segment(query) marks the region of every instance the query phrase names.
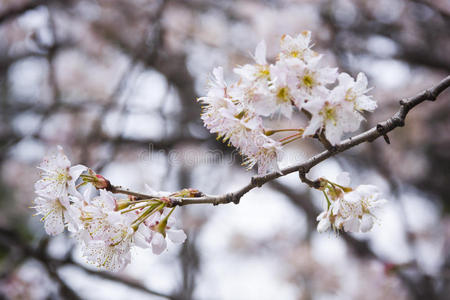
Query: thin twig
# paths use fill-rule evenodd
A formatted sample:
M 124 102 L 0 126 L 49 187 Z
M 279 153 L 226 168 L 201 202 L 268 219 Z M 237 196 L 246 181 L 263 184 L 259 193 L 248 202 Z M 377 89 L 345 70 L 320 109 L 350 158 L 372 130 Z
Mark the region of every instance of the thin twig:
M 113 193 L 118 194 L 123 194 L 135 197 L 135 198 L 133 201 L 146 199 L 150 200 L 151 199 L 162 198 L 159 196 L 157 196 L 140 193 L 131 191 L 126 189 L 122 189 L 121 187 L 111 185 L 107 190 Z

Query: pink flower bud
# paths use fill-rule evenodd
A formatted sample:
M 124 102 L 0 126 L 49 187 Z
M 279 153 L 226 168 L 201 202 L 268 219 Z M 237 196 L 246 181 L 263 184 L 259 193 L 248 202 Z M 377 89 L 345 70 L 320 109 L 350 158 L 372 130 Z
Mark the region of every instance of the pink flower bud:
M 105 179 L 102 175 L 97 174 L 96 173 L 95 178 L 92 183 L 93 183 L 94 187 L 98 189 L 104 189 L 108 190 L 111 188 L 111 184 L 110 184 L 109 180 Z

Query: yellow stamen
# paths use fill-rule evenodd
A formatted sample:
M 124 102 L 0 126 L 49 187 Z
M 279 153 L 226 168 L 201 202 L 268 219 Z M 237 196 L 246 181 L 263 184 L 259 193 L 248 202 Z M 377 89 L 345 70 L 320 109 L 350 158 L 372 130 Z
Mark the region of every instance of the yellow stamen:
M 277 97 L 278 101 L 276 102 L 280 103 L 285 102 L 289 102 L 290 100 L 289 90 L 288 87 L 283 87 L 279 89 L 277 93 Z

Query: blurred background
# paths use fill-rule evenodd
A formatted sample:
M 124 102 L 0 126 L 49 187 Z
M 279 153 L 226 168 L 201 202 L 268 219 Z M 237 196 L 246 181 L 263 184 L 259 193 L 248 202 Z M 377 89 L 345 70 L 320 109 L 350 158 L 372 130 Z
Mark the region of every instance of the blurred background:
M 134 250 L 133 261 L 122 273 L 114 274 L 100 271 L 85 263 L 69 234 L 50 238 L 30 207 L 34 198 L 33 184 L 38 177 L 37 165 L 45 154 L 62 144 L 72 163 L 86 164 L 116 184 L 143 192 L 145 183 L 157 190 L 176 191 L 189 186 L 214 195 L 232 191 L 246 184 L 254 173 L 239 166 L 242 159 L 203 128 L 197 98 L 205 94 L 208 77 L 213 67 L 223 65 L 229 80 L 233 80 L 232 67 L 250 62 L 256 44 L 263 39 L 267 42 L 269 60 L 274 60 L 282 33 L 294 35 L 311 29 L 316 51 L 323 53 L 327 62 L 355 76 L 360 71 L 366 72 L 380 108 L 368 117 L 361 130 L 367 129 L 397 111 L 399 99 L 412 96 L 438 82 L 450 73 L 450 2 L 446 0 L 344 0 L 332 1 L 246 0 L 224 1 L 202 0 L 59 0 L 0 0 L 0 299 L 400 299 L 447 299 L 450 292 L 450 92 L 443 93 L 435 103 L 424 103 L 408 115 L 406 126 L 390 133 L 391 146 L 381 139 L 352 149 L 320 164 L 310 172 L 312 178 L 323 176 L 333 179 L 340 171 L 350 172 L 354 186 L 363 183 L 377 184 L 389 200 L 372 232 L 365 234 L 317 234 L 315 219 L 323 204 L 322 196 L 300 182 L 297 174 L 292 174 L 247 194 L 238 205 L 184 207 L 175 211 L 189 237 L 182 246 L 169 245 L 169 250 L 157 257 L 148 250 Z M 282 167 L 303 160 L 323 149 L 316 141 L 301 141 L 289 145 Z

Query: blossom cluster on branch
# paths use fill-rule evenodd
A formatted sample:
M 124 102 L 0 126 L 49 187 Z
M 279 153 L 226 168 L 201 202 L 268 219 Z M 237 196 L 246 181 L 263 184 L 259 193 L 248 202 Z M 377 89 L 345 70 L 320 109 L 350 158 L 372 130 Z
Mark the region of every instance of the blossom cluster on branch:
M 167 238 L 174 243 L 183 243 L 186 238 L 184 231 L 176 228 L 176 221 L 172 214 L 175 207 L 168 208 L 168 203 L 163 193 L 156 193 L 148 199 L 136 199 L 136 197 L 119 198 L 107 189 L 111 186 L 106 179 L 84 166 L 80 165 L 72 166 L 69 160 L 59 146 L 58 151 L 44 160 L 39 167 L 42 175 L 35 185 L 35 191 L 38 196 L 33 203 L 38 215 L 42 215 L 46 232 L 50 235 L 55 235 L 63 232 L 65 227 L 71 232 L 81 247 L 83 256 L 91 263 L 99 267 L 114 271 L 122 270 L 131 260 L 130 249 L 135 246 L 146 248 L 151 247 L 154 254 L 161 254 L 167 247 Z M 80 192 L 82 185 L 85 189 Z M 77 180 L 81 182 L 76 186 Z
M 111 271 L 120 271 L 131 261 L 131 247 L 152 248 L 153 254 L 161 254 L 167 247 L 167 239 L 176 244 L 185 242 L 186 236 L 184 231 L 176 228 L 176 222 L 172 214 L 179 199 L 195 199 L 205 195 L 195 189 L 185 189 L 175 193 L 157 192 L 147 186 L 147 195 L 117 188 L 101 175 L 82 165 L 72 165 L 60 146 L 58 151 L 48 157 L 40 164 L 41 176 L 35 185 L 36 196 L 33 207 L 41 217 L 48 235 L 56 235 L 63 232 L 66 227 L 80 245 L 84 256 L 88 262 Z M 319 222 L 317 229 L 321 233 L 331 228 L 336 231 L 341 230 L 352 232 L 367 232 L 373 227 L 376 210 L 387 200 L 380 199 L 380 193 L 377 187 L 370 185 L 361 185 L 354 190 L 348 186 L 350 182 L 348 173 L 342 173 L 334 182 L 320 177 L 318 190 L 322 190 L 326 200 L 326 209 L 316 218 Z M 128 197 L 116 197 L 116 193 L 124 194 Z
M 244 163 L 250 168 L 258 164 L 258 173 L 262 175 L 270 171 L 279 170 L 278 165 L 283 146 L 304 137 L 313 136 L 317 133 L 323 134 L 332 146 L 340 142 L 343 133 L 357 131 L 363 118 L 362 112 L 374 110 L 378 105 L 368 94 L 367 79 L 364 73 L 358 73 L 356 80 L 346 73 L 338 73 L 337 69 L 322 65 L 322 56 L 311 49 L 311 32 L 305 31 L 294 38 L 288 35 L 283 36 L 281 40 L 281 50 L 274 64 L 269 64 L 266 59 L 266 46 L 264 40 L 257 45 L 254 57 L 256 64 L 249 64 L 233 69 L 239 77 L 236 83 L 230 85 L 225 82 L 222 67 L 214 68 L 207 95 L 198 99 L 203 105 L 202 120 L 211 133 L 217 133 L 222 140 L 237 148 L 246 159 Z M 304 112 L 309 119 L 309 124 L 304 128 L 266 128 L 263 120 L 281 116 L 290 119 L 295 111 Z M 273 134 L 286 132 L 294 133 L 286 137 L 279 139 L 272 138 Z
M 198 99 L 203 103 L 202 119 L 209 130 L 240 150 L 247 158 L 246 163 L 250 168 L 257 164 L 262 184 L 283 175 L 277 166 L 283 145 L 307 136 L 318 137 L 332 145 L 337 145 L 343 133 L 357 130 L 363 118 L 362 111 L 373 111 L 376 107 L 375 101 L 367 94 L 367 78 L 362 72 L 355 79 L 345 73 L 338 74 L 336 69 L 320 65 L 322 56 L 310 49 L 311 32 L 303 32 L 296 37 L 284 36 L 281 41 L 281 50 L 274 65 L 266 62 L 266 47 L 263 41 L 257 46 L 255 54 L 256 64 L 248 64 L 235 69 L 240 78 L 237 83 L 229 85 L 225 82 L 222 68 L 215 68 L 207 96 Z M 52 236 L 63 232 L 66 227 L 78 242 L 87 261 L 99 267 L 114 271 L 122 270 L 130 261 L 132 247 L 151 248 L 154 254 L 160 254 L 167 248 L 167 239 L 174 243 L 183 243 L 187 237 L 184 231 L 177 228 L 173 212 L 177 205 L 238 203 L 241 196 L 256 186 L 261 186 L 254 181 L 236 193 L 230 193 L 220 196 L 209 196 L 193 189 L 185 189 L 174 193 L 156 192 L 147 187 L 147 193 L 139 193 L 113 186 L 107 179 L 82 164 L 73 166 L 59 146 L 55 153 L 45 158 L 38 168 L 42 171 L 35 185 L 36 196 L 33 207 L 42 218 L 47 233 Z M 323 192 L 326 203 L 325 210 L 317 217 L 319 233 L 331 228 L 336 231 L 367 232 L 373 227 L 377 209 L 386 202 L 377 187 L 370 185 L 361 185 L 354 189 L 349 187 L 350 179 L 348 173 L 342 173 L 334 182 L 324 178 L 312 181 L 305 177 L 308 170 L 292 169 L 298 171 L 302 180 L 310 186 Z M 263 126 L 264 119 L 280 115 L 290 119 L 294 111 L 304 112 L 309 118 L 309 124 L 304 128 L 287 128 L 270 129 Z M 287 132 L 295 133 L 279 140 L 272 138 L 273 135 Z M 276 172 L 265 175 L 270 169 Z
M 350 181 L 350 177 L 348 173 L 344 172 L 337 176 L 335 182 L 322 178 L 320 180 L 320 185 L 326 200 L 326 208 L 317 218 L 318 223 L 317 230 L 321 233 L 326 231 L 331 227 L 335 230 L 343 230 L 349 232 L 366 232 L 372 229 L 377 210 L 387 201 L 381 198 L 381 194 L 378 188 L 373 185 L 360 185 L 354 190 L 349 187 Z

